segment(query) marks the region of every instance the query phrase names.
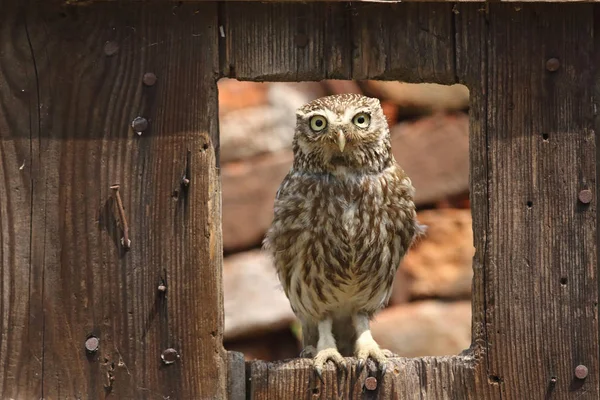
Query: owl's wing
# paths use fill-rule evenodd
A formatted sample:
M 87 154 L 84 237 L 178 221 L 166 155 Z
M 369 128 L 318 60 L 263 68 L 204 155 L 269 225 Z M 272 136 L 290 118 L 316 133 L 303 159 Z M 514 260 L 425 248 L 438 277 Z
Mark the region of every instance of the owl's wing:
M 293 171 L 294 170 L 290 170 L 283 180 L 278 189 L 276 193 L 275 200 L 279 200 L 281 196 L 289 185 Z

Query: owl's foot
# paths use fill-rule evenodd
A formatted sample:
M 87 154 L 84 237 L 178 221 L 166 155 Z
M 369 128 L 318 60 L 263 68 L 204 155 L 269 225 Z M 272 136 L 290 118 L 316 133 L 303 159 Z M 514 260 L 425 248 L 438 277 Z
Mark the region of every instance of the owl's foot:
M 359 375 L 366 364 L 366 362 L 369 357 L 375 361 L 378 365 L 382 373 L 385 374 L 387 367 L 387 362 L 388 354 L 392 354 L 389 351 L 380 349 L 379 345 L 371 338 L 368 340 L 358 340 L 356 344 L 355 355 L 358 359 L 357 372 Z
M 303 349 L 300 353 L 300 358 L 313 358 L 315 357 L 317 352 L 314 346 L 310 345 L 305 346 Z
M 393 354 L 388 350 L 382 350 L 372 336 L 369 325 L 369 317 L 365 314 L 359 314 L 354 317 L 354 322 L 357 334 L 357 339 L 355 345 L 355 349 L 354 353 L 358 360 L 357 369 L 357 373 L 360 374 L 365 365 L 367 360 L 369 357 L 375 361 L 383 374 L 385 374 L 387 367 L 387 358 Z
M 327 349 L 320 350 L 313 359 L 315 371 L 320 380 L 324 383 L 322 373 L 324 364 L 329 360 L 333 361 L 337 366 L 341 368 L 345 371 L 347 371 L 346 363 L 344 358 L 339 352 L 336 348 L 325 348 Z
M 317 345 L 317 353 L 313 359 L 315 371 L 322 383 L 324 383 L 322 373 L 324 364 L 329 360 L 333 361 L 337 366 L 342 368 L 346 373 L 348 370 L 344 358 L 338 351 L 332 331 L 332 320 L 329 318 L 319 322 L 318 327 L 319 337 Z

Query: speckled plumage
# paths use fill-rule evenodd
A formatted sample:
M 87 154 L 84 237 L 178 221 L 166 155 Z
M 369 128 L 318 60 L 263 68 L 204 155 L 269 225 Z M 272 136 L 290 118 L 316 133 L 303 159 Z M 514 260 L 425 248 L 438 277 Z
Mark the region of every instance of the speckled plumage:
M 402 257 L 422 230 L 416 219 L 412 182 L 397 164 L 391 152 L 389 128 L 378 100 L 360 95 L 344 94 L 324 97 L 311 102 L 298 109 L 296 130 L 293 143 L 294 163 L 277 192 L 274 209 L 274 219 L 264 241 L 265 248 L 271 252 L 283 288 L 297 317 L 302 321 L 305 353 L 314 357 L 318 372 L 327 358 L 343 364 L 342 356 L 373 357 L 381 364 L 385 358 L 370 334 L 369 319 L 388 302 L 396 272 Z M 322 116 L 326 121 L 326 128 L 313 126 Z M 367 120 L 366 114 L 370 120 L 368 126 L 358 122 Z

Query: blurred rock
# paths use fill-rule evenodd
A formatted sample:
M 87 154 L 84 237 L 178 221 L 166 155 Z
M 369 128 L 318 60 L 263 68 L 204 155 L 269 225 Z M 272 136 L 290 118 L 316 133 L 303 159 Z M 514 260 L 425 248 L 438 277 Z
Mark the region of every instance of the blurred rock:
M 436 114 L 419 120 L 415 122 L 404 122 L 396 125 L 391 128 L 393 154 L 400 165 L 410 177 L 416 189 L 415 199 L 416 205 L 433 204 L 443 199 L 468 192 L 469 188 L 469 141 L 468 116 L 461 113 L 454 114 Z
M 292 310 L 280 284 L 274 268 L 266 253 L 258 250 L 225 257 L 223 265 L 224 301 L 225 320 L 224 327 L 224 339 L 228 341 L 250 336 L 257 336 L 265 333 L 288 328 L 295 318 Z
M 465 301 L 448 303 L 437 301 L 421 301 L 387 308 L 377 314 L 371 325 L 373 337 L 382 347 L 402 357 L 410 357 L 456 355 L 470 346 L 471 338 L 471 302 Z
M 407 298 L 434 298 L 468 299 L 471 295 L 473 271 L 472 266 L 472 259 L 474 255 L 471 212 L 467 209 L 441 209 L 423 211 L 417 214 L 419 221 L 428 226 L 426 237 L 411 248 L 402 261 L 394 286 L 394 290 L 390 304 L 400 304 L 406 302 Z
M 428 114 L 440 111 L 448 112 L 468 110 L 469 104 L 469 91 L 467 87 L 461 84 L 449 85 L 444 85 L 428 83 L 407 83 L 395 81 L 361 81 L 360 84 L 368 95 L 392 102 L 399 107 L 399 113 L 404 116 L 416 116 Z
M 269 83 L 239 81 L 234 79 L 225 78 L 218 80 L 219 104 L 219 113 L 221 118 L 226 114 L 233 111 L 250 107 L 262 106 L 268 102 L 268 97 L 267 93 L 269 88 Z
M 257 85 L 256 94 L 249 89 L 249 100 L 227 100 L 228 97 L 233 97 L 236 92 L 228 87 L 228 81 L 222 94 L 227 104 L 220 114 L 220 155 L 221 163 L 244 159 L 266 153 L 274 152 L 291 147 L 296 121 L 295 111 L 300 106 L 322 94 L 322 88 L 315 82 L 290 83 L 248 83 Z M 244 97 L 245 93 L 238 96 Z
M 243 353 L 246 361 L 251 360 L 263 360 L 270 361 L 281 360 L 298 357 L 301 350 L 301 344 L 291 332 L 289 329 L 282 329 L 264 334 L 250 337 L 246 337 L 238 340 L 224 342 L 224 347 L 229 351 L 237 351 Z
M 228 252 L 260 245 L 273 217 L 273 204 L 278 187 L 292 165 L 293 157 L 291 150 L 253 158 L 245 161 L 224 164 L 221 170 L 222 190 L 222 221 L 223 243 L 224 249 Z

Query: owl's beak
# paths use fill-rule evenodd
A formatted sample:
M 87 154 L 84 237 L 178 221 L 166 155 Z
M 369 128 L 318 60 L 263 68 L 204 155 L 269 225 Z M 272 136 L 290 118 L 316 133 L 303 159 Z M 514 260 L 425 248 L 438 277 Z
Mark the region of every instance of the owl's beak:
M 337 139 L 336 140 L 339 148 L 341 152 L 343 152 L 346 144 L 346 138 L 342 130 L 338 131 Z

